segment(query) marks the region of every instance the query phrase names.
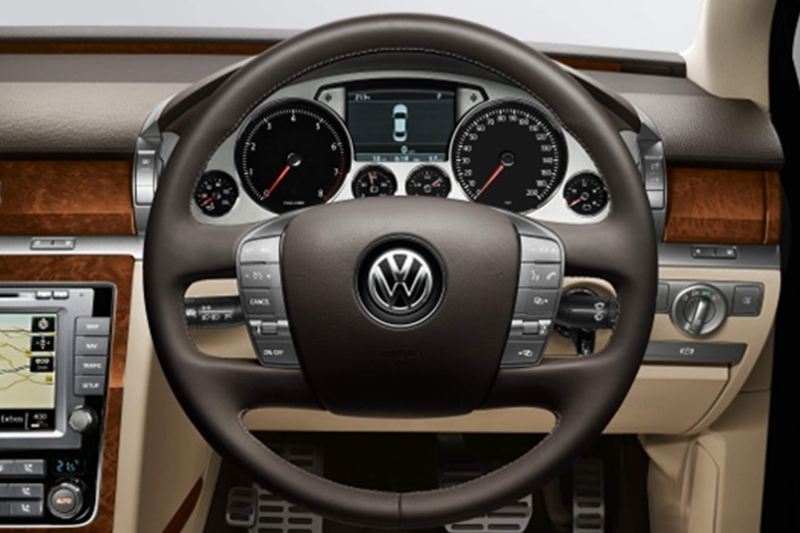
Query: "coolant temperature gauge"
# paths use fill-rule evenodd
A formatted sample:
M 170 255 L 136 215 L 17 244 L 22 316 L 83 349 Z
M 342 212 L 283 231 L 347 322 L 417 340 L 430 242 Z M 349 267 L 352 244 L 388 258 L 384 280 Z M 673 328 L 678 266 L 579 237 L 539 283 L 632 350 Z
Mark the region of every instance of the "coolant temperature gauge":
M 220 171 L 209 171 L 202 176 L 196 186 L 194 195 L 194 199 L 198 207 L 205 215 L 213 217 L 219 217 L 224 215 L 230 211 L 238 198 L 238 188 L 234 179 L 227 173 Z

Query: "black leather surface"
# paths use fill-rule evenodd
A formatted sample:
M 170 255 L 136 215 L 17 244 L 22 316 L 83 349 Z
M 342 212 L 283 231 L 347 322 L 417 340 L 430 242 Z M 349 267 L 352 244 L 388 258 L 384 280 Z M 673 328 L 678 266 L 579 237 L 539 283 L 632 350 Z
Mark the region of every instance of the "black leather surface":
M 173 389 L 195 424 L 217 450 L 257 476 L 266 487 L 296 503 L 334 519 L 378 527 L 421 527 L 453 522 L 488 511 L 525 494 L 543 482 L 601 432 L 622 401 L 637 372 L 652 324 L 656 287 L 655 238 L 650 210 L 637 170 L 604 109 L 564 71 L 526 45 L 483 27 L 436 17 L 394 16 L 358 19 L 323 27 L 282 43 L 229 78 L 184 134 L 165 170 L 151 215 L 145 250 L 145 289 L 149 323 L 158 355 Z M 221 361 L 203 357 L 190 342 L 183 320 L 182 298 L 184 289 L 193 279 L 231 275 L 236 238 L 246 229 L 202 226 L 191 218 L 188 199 L 207 158 L 261 100 L 283 85 L 310 70 L 349 56 L 387 52 L 415 51 L 454 57 L 484 67 L 542 100 L 585 145 L 607 180 L 614 209 L 604 222 L 588 227 L 551 225 L 566 244 L 567 273 L 596 275 L 607 278 L 618 289 L 621 320 L 605 352 L 582 360 L 549 361 L 540 367 L 500 371 L 488 398 L 487 406 L 542 405 L 555 410 L 560 420 L 553 434 L 515 463 L 469 483 L 445 490 L 416 493 L 380 493 L 341 486 L 315 477 L 276 458 L 240 426 L 240 412 L 256 405 L 315 406 L 315 400 L 297 372 L 266 369 L 245 361 Z

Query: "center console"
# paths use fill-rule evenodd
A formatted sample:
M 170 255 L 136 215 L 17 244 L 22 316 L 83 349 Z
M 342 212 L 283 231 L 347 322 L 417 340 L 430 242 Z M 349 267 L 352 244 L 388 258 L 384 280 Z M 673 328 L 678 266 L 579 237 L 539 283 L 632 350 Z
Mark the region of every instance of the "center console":
M 110 285 L 61 285 L 57 286 L 0 286 L 0 525 L 13 527 L 41 525 L 75 526 L 89 522 L 96 512 L 102 445 L 102 439 L 114 299 L 114 287 Z

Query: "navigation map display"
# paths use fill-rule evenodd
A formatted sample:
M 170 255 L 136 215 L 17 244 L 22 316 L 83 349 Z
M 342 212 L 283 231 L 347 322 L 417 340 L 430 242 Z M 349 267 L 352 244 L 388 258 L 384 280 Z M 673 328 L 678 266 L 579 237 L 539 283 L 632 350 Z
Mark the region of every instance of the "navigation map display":
M 44 313 L 27 314 L 19 313 L 0 314 L 0 432 L 54 430 L 56 389 L 57 315 Z

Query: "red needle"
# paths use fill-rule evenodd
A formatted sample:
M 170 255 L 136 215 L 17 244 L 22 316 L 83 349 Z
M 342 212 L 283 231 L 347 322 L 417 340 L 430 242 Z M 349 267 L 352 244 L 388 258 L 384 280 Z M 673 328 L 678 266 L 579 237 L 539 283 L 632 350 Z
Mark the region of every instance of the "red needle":
M 569 207 L 573 207 L 577 205 L 583 201 L 584 200 L 580 197 L 578 197 L 570 203 L 569 202 Z
M 202 201 L 200 205 L 204 207 L 212 202 L 213 202 L 214 198 L 210 196 L 203 201 Z
M 505 167 L 501 162 L 497 167 L 475 196 L 476 199 L 482 195 L 482 194 L 495 180 L 503 171 Z
M 291 170 L 292 166 L 287 164 L 282 171 L 278 177 L 273 183 L 265 192 L 263 196 L 264 198 L 268 198 L 276 187 L 278 186 L 288 173 Z

